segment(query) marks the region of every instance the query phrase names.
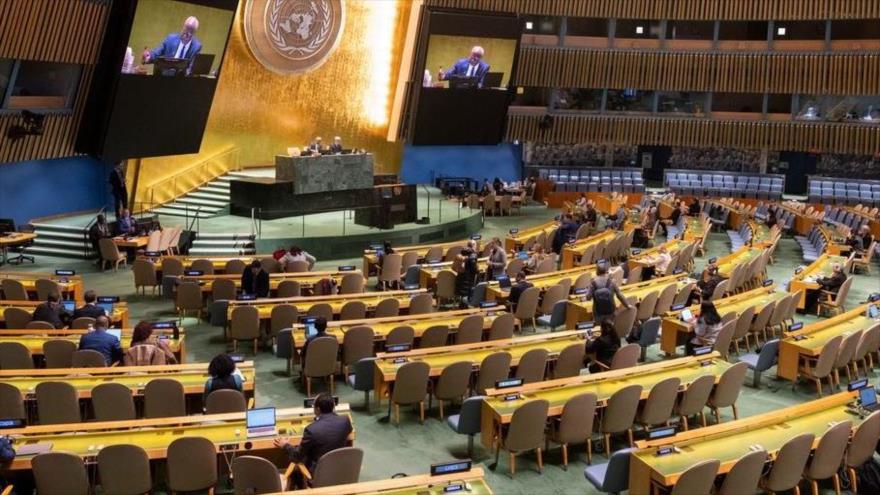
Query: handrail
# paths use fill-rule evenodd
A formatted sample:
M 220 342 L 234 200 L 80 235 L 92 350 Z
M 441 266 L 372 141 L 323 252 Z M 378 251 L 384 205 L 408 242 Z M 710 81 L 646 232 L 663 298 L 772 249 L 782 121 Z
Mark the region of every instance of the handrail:
M 153 207 L 173 201 L 179 197 L 195 190 L 222 175 L 231 171 L 241 171 L 240 156 L 240 148 L 236 147 L 215 154 L 208 157 L 148 186 L 144 190 L 144 194 L 150 198 L 149 202 Z

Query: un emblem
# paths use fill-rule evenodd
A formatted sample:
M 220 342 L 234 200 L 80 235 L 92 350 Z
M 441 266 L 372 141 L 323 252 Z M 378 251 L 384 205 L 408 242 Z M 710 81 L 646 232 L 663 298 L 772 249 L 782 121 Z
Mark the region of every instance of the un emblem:
M 251 0 L 246 3 L 244 20 L 245 34 L 248 46 L 256 59 L 268 69 L 281 74 L 292 74 L 308 72 L 321 66 L 337 46 L 341 37 L 344 24 L 344 5 L 342 0 Z

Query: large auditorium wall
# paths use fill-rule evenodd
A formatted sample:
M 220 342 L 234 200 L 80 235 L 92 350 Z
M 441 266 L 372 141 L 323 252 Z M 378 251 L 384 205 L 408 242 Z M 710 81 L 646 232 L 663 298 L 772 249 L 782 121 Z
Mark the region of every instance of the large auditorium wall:
M 406 146 L 403 152 L 403 162 L 401 170 L 401 179 L 407 183 L 424 184 L 431 183 L 440 176 L 453 177 L 468 177 L 481 181 L 485 179 L 491 181 L 496 177 L 506 181 L 521 180 L 522 146 L 504 143 L 496 146 Z
M 5 138 L 9 127 L 22 124 L 19 113 L 0 113 L 0 169 L 7 162 L 63 157 L 72 155 L 76 133 L 82 114 L 103 34 L 108 8 L 108 0 L 2 0 L 0 4 L 0 58 L 79 64 L 83 66 L 72 110 L 60 112 L 48 112 L 45 118 L 43 134 L 39 136 L 30 136 L 14 141 Z
M 397 172 L 399 168 L 402 144 L 386 141 L 393 87 L 396 83 L 409 13 L 409 2 L 401 0 L 345 2 L 345 23 L 339 44 L 324 64 L 314 71 L 299 75 L 279 75 L 263 67 L 249 51 L 243 29 L 244 1 L 240 5 L 229 42 L 221 75 L 200 152 L 196 154 L 143 160 L 138 190 L 138 201 L 148 201 L 147 192 L 149 187 L 225 152 L 236 149 L 242 167 L 274 164 L 274 155 L 286 153 L 288 147 L 305 145 L 317 135 L 323 136 L 326 144 L 335 134 L 341 136 L 346 147 L 365 148 L 376 155 L 377 172 Z
M 113 167 L 84 156 L 53 159 L 25 161 L 0 165 L 0 218 L 13 218 L 17 224 L 25 223 L 35 218 L 79 211 L 97 210 L 111 203 L 108 181 L 109 173 Z

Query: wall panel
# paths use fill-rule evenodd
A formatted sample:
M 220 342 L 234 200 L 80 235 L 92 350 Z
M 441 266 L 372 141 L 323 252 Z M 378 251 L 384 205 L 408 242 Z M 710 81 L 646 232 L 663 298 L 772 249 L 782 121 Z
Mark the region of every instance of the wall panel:
M 650 117 L 596 116 L 555 116 L 553 126 L 546 130 L 538 128 L 542 115 L 513 115 L 509 116 L 506 140 L 560 143 L 587 142 L 618 144 L 660 145 L 698 147 L 723 147 L 815 152 L 847 153 L 871 155 L 880 153 L 880 127 L 855 124 L 845 124 L 683 119 Z

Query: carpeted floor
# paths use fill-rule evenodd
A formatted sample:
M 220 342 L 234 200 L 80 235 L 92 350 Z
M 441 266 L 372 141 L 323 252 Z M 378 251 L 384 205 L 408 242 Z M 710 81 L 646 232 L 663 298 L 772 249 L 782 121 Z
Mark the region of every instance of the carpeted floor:
M 465 455 L 467 438 L 453 433 L 435 410 L 430 411 L 425 425 L 419 424 L 417 412 L 405 410 L 399 427 L 380 420 L 386 415 L 385 409 L 368 411 L 363 408 L 363 395 L 338 382 L 336 389 L 341 401 L 353 404 L 356 433 L 356 445 L 366 451 L 361 480 L 371 480 L 387 478 L 397 473 L 426 473 L 430 464 Z M 496 473 L 486 470 L 489 484 L 496 494 L 531 494 L 540 493 L 573 494 L 596 493 L 584 479 L 582 471 L 586 465 L 582 446 L 575 446 L 572 455 L 577 458 L 566 472 L 561 467 L 561 453 L 554 447 L 545 457 L 545 471 L 538 475 L 532 454 L 521 455 L 515 480 L 510 477 L 504 457 Z M 128 302 L 132 312 L 132 322 L 174 317 L 171 301 L 155 297 L 135 296 L 132 275 L 128 270 L 99 273 L 89 262 L 40 257 L 35 265 L 1 268 L 7 270 L 48 271 L 61 267 L 73 268 L 83 275 L 87 287 L 96 290 L 101 295 L 118 295 Z M 267 350 L 257 355 L 256 406 L 272 405 L 278 407 L 300 406 L 305 392 L 296 380 L 285 376 L 285 361 L 274 358 Z M 764 386 L 759 390 L 746 386 L 738 402 L 741 415 L 748 416 L 769 411 L 815 398 L 815 389 L 803 383 L 794 390 L 788 382 L 777 382 L 772 371 L 765 374 Z M 185 322 L 189 362 L 204 361 L 227 349 L 221 330 L 188 317 Z M 522 217 L 486 218 L 482 237 L 504 236 L 509 228 L 533 225 L 551 218 L 559 211 L 530 206 Z M 775 264 L 769 267 L 769 276 L 778 282 L 787 282 L 795 270 L 802 262 L 799 247 L 792 238 L 783 238 L 777 251 Z M 875 264 L 872 275 L 857 275 L 850 296 L 851 303 L 864 301 L 868 293 L 880 291 L 879 269 Z M 700 269 L 708 257 L 729 254 L 729 243 L 724 233 L 712 233 L 707 244 L 707 256 L 696 261 Z M 492 461 L 492 454 L 480 446 L 476 440 L 475 463 L 485 467 Z M 344 263 L 359 264 L 360 260 L 320 260 L 317 269 L 334 267 Z M 656 349 L 650 349 L 649 360 L 661 359 Z M 814 321 L 815 317 L 797 315 L 804 322 Z M 594 462 L 604 462 L 604 456 L 594 455 Z

